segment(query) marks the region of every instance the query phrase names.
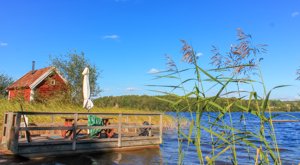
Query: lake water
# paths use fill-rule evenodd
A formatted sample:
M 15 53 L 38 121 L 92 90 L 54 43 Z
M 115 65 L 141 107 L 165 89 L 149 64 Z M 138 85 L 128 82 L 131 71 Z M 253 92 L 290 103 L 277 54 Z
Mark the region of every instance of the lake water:
M 0 156 L 0 164 L 9 164 L 13 165 L 17 164 L 30 165 L 93 165 L 99 165 L 122 164 L 126 165 L 153 164 L 177 164 L 178 158 L 178 147 L 176 130 L 168 130 L 164 132 L 164 139 L 163 143 L 159 149 L 146 149 L 135 151 L 101 153 L 93 154 L 86 154 L 64 157 L 52 157 L 33 159 L 29 159 L 8 157 Z M 300 122 L 277 122 L 274 123 L 277 139 L 281 153 L 282 164 L 293 164 L 298 165 L 300 162 Z M 183 145 L 185 156 L 183 160 L 184 164 L 199 164 L 196 149 L 193 145 L 187 148 L 187 142 L 183 140 Z M 237 149 L 239 164 L 254 164 L 253 155 L 250 155 L 250 160 L 246 148 L 241 147 L 237 147 Z M 254 116 L 246 115 L 247 120 L 246 125 L 248 130 L 254 131 L 258 130 L 259 122 Z M 300 119 L 300 113 L 276 113 L 280 116 L 275 117 L 277 120 L 290 119 L 288 120 Z M 202 149 L 204 154 L 208 154 L 212 147 L 206 143 L 208 143 L 209 134 L 203 133 L 203 142 Z M 240 117 L 241 113 L 232 113 L 232 119 L 235 127 L 239 128 L 244 125 L 240 122 Z M 229 155 L 224 154 L 218 159 L 217 164 L 231 164 L 229 157 Z M 190 113 L 182 113 L 179 115 L 191 118 Z M 217 115 L 215 113 L 211 113 L 212 117 Z M 203 120 L 203 124 L 207 123 L 207 120 Z M 256 153 L 250 149 L 250 153 Z M 176 115 L 173 113 L 169 113 L 169 115 Z M 208 113 L 204 114 L 208 116 Z
M 281 159 L 283 164 L 293 164 L 298 165 L 300 162 L 300 122 L 274 122 L 274 124 L 278 146 L 280 150 Z M 167 132 L 165 138 L 167 139 L 161 149 L 163 157 L 163 160 L 172 163 L 176 163 L 178 157 L 177 150 L 171 147 L 177 143 L 177 134 L 175 133 Z M 250 148 L 250 160 L 249 157 L 249 153 L 246 148 L 241 146 L 236 146 L 237 150 L 238 160 L 239 164 L 254 164 L 254 158 L 256 151 Z M 189 148 L 185 150 L 184 164 L 199 164 L 196 148 L 194 146 L 190 146 Z M 246 115 L 246 128 L 252 132 L 258 132 L 260 123 L 258 118 L 253 115 Z M 277 116 L 273 120 L 300 120 L 300 112 L 282 113 L 278 113 L 273 113 L 273 116 Z M 211 150 L 211 145 L 207 145 L 210 140 L 210 134 L 203 132 L 202 135 L 202 141 L 203 143 L 202 148 L 204 155 L 209 153 Z M 232 113 L 232 119 L 234 127 L 241 130 L 244 128 L 244 124 L 240 120 L 241 112 Z M 216 164 L 231 164 L 230 155 L 223 154 L 219 158 Z M 208 126 L 208 113 L 206 113 L 203 118 L 202 124 L 205 126 Z M 188 118 L 196 117 L 194 113 L 192 117 L 190 113 L 181 113 L 181 116 Z M 183 145 L 185 149 L 187 145 L 187 141 L 183 141 Z M 229 122 L 229 116 L 225 117 L 225 122 Z M 210 113 L 210 116 L 217 116 L 217 113 Z M 258 146 L 259 146 L 259 142 L 253 142 Z M 269 135 L 267 138 L 270 139 Z

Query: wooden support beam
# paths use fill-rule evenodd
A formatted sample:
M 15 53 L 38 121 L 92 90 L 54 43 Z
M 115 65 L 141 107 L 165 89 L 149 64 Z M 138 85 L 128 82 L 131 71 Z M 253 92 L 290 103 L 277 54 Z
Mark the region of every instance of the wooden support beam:
M 74 115 L 74 113 L 64 112 L 23 112 L 19 111 L 15 113 L 20 113 L 22 116 L 22 114 L 27 115 Z M 122 115 L 135 116 L 157 116 L 161 114 L 158 113 L 133 113 L 135 114 L 131 113 L 122 113 Z M 110 116 L 114 116 L 117 114 L 115 113 L 76 113 L 79 115 L 93 115 Z
M 59 126 L 57 127 L 26 127 L 28 128 L 24 127 L 20 127 L 19 129 L 20 131 L 29 130 L 71 130 L 74 128 L 70 126 Z
M 19 147 L 22 146 L 22 147 L 29 146 L 37 146 L 50 145 L 48 146 L 55 145 L 62 145 L 66 144 L 70 146 L 70 145 L 74 142 L 68 139 L 62 139 L 64 140 L 54 141 L 49 140 L 47 141 L 40 141 L 28 143 L 19 143 Z M 76 150 L 78 144 L 95 143 L 106 143 L 113 142 L 117 143 L 118 142 L 118 138 L 106 138 L 102 139 L 85 139 L 77 140 L 76 143 Z M 145 136 L 138 136 L 136 137 L 122 137 L 122 142 L 129 141 L 149 140 L 159 140 L 159 137 L 157 136 L 151 136 L 153 137 Z
M 121 147 L 122 146 L 121 142 L 122 144 L 122 113 L 120 113 L 118 119 L 118 147 Z
M 123 128 L 158 128 L 161 126 L 159 125 L 129 125 L 125 126 L 125 125 L 121 127 Z
M 53 128 L 54 124 L 54 115 L 51 115 L 51 125 Z M 53 135 L 54 134 L 54 130 L 51 130 L 50 133 L 51 134 Z
M 152 123 L 152 116 L 149 116 L 149 124 L 151 127 Z M 152 136 L 152 131 L 153 130 L 149 129 L 149 136 Z
M 73 136 L 72 134 L 73 139 L 72 148 L 73 151 L 76 150 L 76 143 L 77 137 L 76 136 L 77 132 L 76 134 L 77 127 L 77 123 L 78 115 L 76 112 L 74 115 L 73 131 Z
M 162 135 L 163 129 L 163 117 L 161 113 L 160 116 L 160 125 L 159 123 L 160 127 L 159 130 L 160 144 L 162 144 L 162 139 L 163 133 Z
M 129 116 L 126 116 L 125 123 L 128 123 L 129 121 Z M 124 127 L 122 128 L 125 128 L 125 132 L 129 132 L 128 128 Z
M 14 134 L 14 132 L 12 132 L 13 122 L 14 121 L 13 118 L 13 112 L 7 112 L 9 113 L 5 113 L 4 117 L 3 126 L 2 131 L 3 129 L 2 136 L 2 141 L 1 143 L 5 145 L 6 149 L 7 147 L 8 149 L 11 142 L 11 134 Z
M 19 113 L 17 113 L 15 117 L 17 118 L 14 119 L 15 123 L 16 124 L 12 124 L 16 126 L 14 128 L 13 126 L 14 132 L 14 134 L 12 139 L 10 140 L 12 141 L 11 144 L 12 145 L 10 149 L 14 152 L 17 153 L 18 151 L 19 134 L 19 130 L 21 121 L 21 114 Z
M 73 126 L 66 126 L 44 127 L 38 127 L 34 126 L 32 127 L 19 127 L 19 130 L 22 131 L 29 130 L 27 131 L 42 130 L 72 130 L 73 128 Z M 102 129 L 109 129 L 118 128 L 118 126 L 112 126 L 114 125 L 108 126 L 93 126 L 77 125 L 77 129 L 97 129 L 95 128 Z M 158 128 L 161 126 L 159 125 L 130 125 L 124 126 L 122 124 L 122 128 Z

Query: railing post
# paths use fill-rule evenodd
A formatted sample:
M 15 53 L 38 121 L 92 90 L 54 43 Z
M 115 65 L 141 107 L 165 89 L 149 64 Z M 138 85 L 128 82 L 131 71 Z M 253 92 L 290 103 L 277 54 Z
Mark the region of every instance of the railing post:
M 51 125 L 53 128 L 54 124 L 54 115 L 52 113 L 51 118 Z M 55 130 L 54 132 L 54 130 L 50 130 L 50 135 L 54 135 Z
M 72 150 L 76 150 L 76 139 L 77 141 L 76 133 L 77 127 L 78 113 L 76 113 L 75 112 L 74 117 L 73 130 L 72 128 L 73 132 L 72 130 L 73 134 L 72 138 L 73 137 L 72 141 L 73 140 L 72 146 Z
M 149 116 L 149 126 L 153 125 L 151 124 L 152 122 L 152 116 Z M 152 130 L 151 132 L 152 129 L 150 127 L 149 131 L 149 135 L 151 138 L 152 134 Z
M 2 140 L 1 144 L 3 145 L 4 144 L 7 149 L 9 146 L 10 136 L 13 125 L 13 113 L 11 112 L 9 112 L 4 114 L 4 118 L 2 132 Z
M 162 143 L 162 139 L 163 133 L 162 135 L 163 127 L 163 117 L 161 113 L 160 115 L 160 121 L 159 134 L 160 140 L 160 144 Z
M 137 116 L 134 116 L 135 120 L 134 118 L 134 121 L 138 121 L 138 120 Z M 136 130 L 134 130 L 136 134 L 137 132 L 137 128 L 133 128 Z M 136 126 L 136 123 L 135 124 Z
M 121 145 L 122 141 L 122 113 L 119 113 L 118 122 L 118 147 L 122 147 L 122 143 Z
M 19 152 L 18 151 L 19 134 L 20 126 L 21 118 L 21 114 L 19 113 L 16 114 L 16 119 L 12 121 L 15 121 L 15 123 L 13 123 L 13 127 L 14 133 L 12 136 L 13 136 L 11 143 L 11 150 L 15 153 Z
M 128 125 L 129 121 L 129 116 L 127 114 L 125 121 L 126 124 L 124 125 Z M 129 129 L 127 128 L 125 128 L 124 132 L 128 133 L 129 131 Z

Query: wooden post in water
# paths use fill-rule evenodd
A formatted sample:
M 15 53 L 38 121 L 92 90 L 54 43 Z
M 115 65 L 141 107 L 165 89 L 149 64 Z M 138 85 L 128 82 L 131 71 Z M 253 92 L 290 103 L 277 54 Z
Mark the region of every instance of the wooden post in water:
M 162 139 L 163 133 L 162 135 L 163 127 L 163 117 L 161 113 L 160 116 L 160 123 L 159 132 L 160 144 L 162 143 Z
M 71 140 L 73 140 L 72 145 L 72 150 L 76 150 L 76 138 L 77 140 L 76 136 L 77 124 L 78 117 L 78 113 L 75 113 L 74 115 L 74 119 L 73 130 L 72 128 L 73 132 L 72 130 L 73 136 L 72 134 L 73 139 Z
M 123 145 L 121 144 L 122 138 L 122 113 L 119 113 L 118 122 L 118 147 L 121 147 Z

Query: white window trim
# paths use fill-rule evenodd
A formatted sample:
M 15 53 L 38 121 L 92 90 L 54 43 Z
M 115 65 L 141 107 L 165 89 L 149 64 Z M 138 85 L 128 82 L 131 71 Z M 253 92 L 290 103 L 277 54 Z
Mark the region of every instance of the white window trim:
M 52 86 L 56 85 L 56 80 L 54 79 L 53 78 L 50 82 L 50 83 Z
M 30 91 L 30 101 L 33 101 L 34 99 L 34 90 L 32 88 Z

